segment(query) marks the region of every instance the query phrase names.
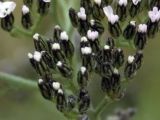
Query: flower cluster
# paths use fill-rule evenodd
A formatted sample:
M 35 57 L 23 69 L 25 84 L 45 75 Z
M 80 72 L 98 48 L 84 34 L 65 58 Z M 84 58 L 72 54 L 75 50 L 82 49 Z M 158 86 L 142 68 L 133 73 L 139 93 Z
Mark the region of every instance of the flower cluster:
M 159 0 L 152 0 L 143 10 L 144 4 L 142 0 L 118 0 L 117 2 L 110 0 L 80 0 L 80 8 L 78 11 L 73 8 L 69 8 L 69 17 L 72 24 L 77 30 L 80 36 L 80 45 L 73 45 L 73 40 L 71 40 L 67 32 L 57 25 L 54 27 L 52 39 L 36 33 L 33 35 L 33 39 L 35 50 L 33 53 L 28 53 L 29 61 L 39 76 L 38 86 L 43 97 L 48 100 L 55 102 L 57 109 L 66 115 L 66 112 L 71 112 L 76 115 L 80 114 L 80 120 L 88 119 L 87 112 L 92 102 L 88 88 L 91 77 L 93 73 L 97 75 L 101 82 L 101 89 L 110 99 L 115 100 L 120 99 L 124 94 L 124 89 L 122 86 L 122 81 L 127 81 L 133 78 L 142 65 L 143 59 L 143 51 L 149 39 L 153 38 L 159 30 L 160 12 L 160 4 Z M 16 6 L 16 3 L 11 1 L 6 1 L 4 2 L 0 2 L 0 9 L 1 27 L 7 31 L 11 31 L 14 26 L 14 17 L 13 12 Z M 29 29 L 34 24 L 32 20 L 32 9 L 33 0 L 23 0 L 24 4 L 22 7 L 22 11 L 21 22 L 24 28 Z M 38 0 L 37 5 L 37 12 L 41 15 L 46 14 L 49 10 L 51 0 Z M 129 45 L 131 44 L 135 49 L 134 53 L 126 58 L 125 52 L 120 44 L 122 40 Z M 140 18 L 141 20 L 135 18 L 142 12 L 149 15 L 145 18 Z M 79 55 L 81 60 L 74 60 Z M 78 53 L 75 49 L 80 46 Z M 128 109 L 128 115 L 132 114 Z M 145 12 L 147 8 L 149 11 Z
M 6 31 L 11 31 L 13 29 L 14 25 L 14 19 L 15 19 L 13 14 L 13 10 L 14 11 L 16 7 L 16 3 L 12 1 L 3 1 L 5 2 L 0 2 L 0 11 L 1 25 L 2 29 L 4 29 Z M 24 4 L 22 7 L 22 13 L 21 22 L 23 27 L 27 29 L 29 29 L 32 25 L 33 24 L 32 21 L 30 9 L 31 9 L 33 2 L 33 0 L 23 0 Z M 38 0 L 37 3 L 38 1 L 37 12 L 41 15 L 43 15 L 47 13 L 48 12 L 51 0 Z

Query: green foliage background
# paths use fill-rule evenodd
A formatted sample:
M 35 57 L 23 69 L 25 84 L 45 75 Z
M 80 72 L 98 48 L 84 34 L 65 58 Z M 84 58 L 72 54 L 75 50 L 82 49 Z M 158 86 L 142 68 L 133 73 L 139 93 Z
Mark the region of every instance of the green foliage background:
M 155 39 L 148 41 L 148 44 L 144 52 L 144 61 L 142 69 L 138 73 L 134 80 L 130 84 L 127 89 L 127 95 L 120 101 L 109 105 L 105 112 L 103 113 L 104 117 L 107 114 L 111 114 L 114 108 L 120 107 L 124 108 L 129 107 L 137 107 L 137 113 L 134 120 L 160 120 L 160 113 L 159 115 L 160 109 L 160 33 Z M 0 81 L 0 120 L 60 120 L 64 120 L 63 116 L 58 112 L 56 110 L 55 106 L 51 103 L 43 99 L 39 93 L 38 88 L 36 89 L 30 88 L 26 88 L 22 86 L 3 81 Z M 33 50 L 33 43 L 31 38 L 26 38 L 21 35 L 17 38 L 12 37 L 9 33 L 5 32 L 0 28 L 0 71 L 9 73 L 24 77 L 33 79 L 37 79 L 35 71 L 31 67 L 28 61 L 27 54 L 28 52 Z M 52 16 L 52 12 L 44 18 L 38 28 L 39 33 L 47 35 L 51 35 L 52 29 L 55 24 L 55 19 L 58 19 L 57 23 L 58 22 L 68 30 L 67 25 L 69 26 L 70 23 L 65 23 L 68 21 L 63 19 L 65 14 L 62 14 L 63 6 L 59 5 L 61 6 L 56 6 L 56 13 L 53 13 L 57 16 Z M 16 18 L 16 22 L 15 24 L 20 26 L 20 20 L 21 12 L 20 14 L 21 9 L 22 1 L 18 0 L 14 0 L 18 3 L 16 10 L 14 14 Z M 66 3 L 68 3 L 67 9 L 74 4 L 74 7 L 78 6 L 76 0 L 66 0 Z M 97 94 L 96 91 L 93 91 L 93 94 Z M 98 97 L 96 95 L 95 101 Z M 68 11 L 65 11 L 67 15 Z M 97 86 L 94 86 L 96 90 Z

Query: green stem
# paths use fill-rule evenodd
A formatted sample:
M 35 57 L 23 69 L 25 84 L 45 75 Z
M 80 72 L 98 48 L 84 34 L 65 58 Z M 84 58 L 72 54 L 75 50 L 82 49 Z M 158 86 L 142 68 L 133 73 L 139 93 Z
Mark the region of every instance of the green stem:
M 6 81 L 7 82 L 11 82 L 23 85 L 24 86 L 35 88 L 37 88 L 37 83 L 32 80 L 31 80 L 17 76 L 6 73 L 0 72 L 0 80 Z
M 97 107 L 95 111 L 95 115 L 97 120 L 101 120 L 100 116 L 102 112 L 103 112 L 107 105 L 111 103 L 108 97 L 106 95 Z

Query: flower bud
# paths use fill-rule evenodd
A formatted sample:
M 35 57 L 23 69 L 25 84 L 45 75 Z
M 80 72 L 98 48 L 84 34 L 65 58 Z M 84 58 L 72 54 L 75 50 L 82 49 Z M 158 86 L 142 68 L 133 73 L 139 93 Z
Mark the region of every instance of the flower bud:
M 158 33 L 158 26 L 160 19 L 160 10 L 158 10 L 158 7 L 154 7 L 153 10 L 152 10 L 148 12 L 149 18 L 148 22 L 147 23 L 148 30 L 147 33 L 150 38 L 150 36 L 153 37 L 154 36 L 157 31 Z
M 93 18 L 98 19 L 96 20 L 100 20 L 103 19 L 105 15 L 104 16 L 103 7 L 104 2 L 101 0 L 94 0 L 93 9 L 92 13 L 93 11 L 92 15 L 93 13 Z
M 25 5 L 23 5 L 22 10 L 22 16 L 21 21 L 24 28 L 28 29 L 32 26 L 32 22 L 29 8 Z
M 38 0 L 38 13 L 42 15 L 46 14 L 49 10 L 51 0 Z
M 130 21 L 130 22 L 125 29 L 123 33 L 123 36 L 127 39 L 132 39 L 136 32 L 136 22 L 134 21 Z
M 52 98 L 52 91 L 50 86 L 48 85 L 50 84 L 41 79 L 39 79 L 38 84 L 38 86 L 42 95 L 45 99 L 51 100 Z
M 68 66 L 66 65 L 68 64 L 63 63 L 60 61 L 58 61 L 57 64 L 58 69 L 63 76 L 66 77 L 71 77 L 72 75 L 72 69 Z
M 121 30 L 121 28 L 119 24 L 119 16 L 114 14 L 113 15 L 113 10 L 111 6 L 106 6 L 108 7 L 104 7 L 103 10 L 108 19 L 108 27 L 111 34 L 115 37 L 121 36 L 120 35 L 122 31 Z
M 134 78 L 132 77 L 136 74 L 137 66 L 135 62 L 135 57 L 134 56 L 130 56 L 129 55 L 128 60 L 125 67 L 124 74 L 127 79 L 130 78 Z
M 100 71 L 101 75 L 105 77 L 106 76 L 111 76 L 113 72 L 113 68 L 112 64 L 108 62 L 105 62 L 101 64 L 101 69 L 100 67 L 101 70 Z
M 13 12 L 16 6 L 16 3 L 11 1 L 7 1 L 5 2 L 1 2 L 0 6 L 1 10 L 0 11 L 1 25 L 2 29 L 4 29 L 6 31 L 11 31 L 13 27 L 14 21 L 14 19 Z
M 81 48 L 82 60 L 82 65 L 86 67 L 87 69 L 87 70 L 91 71 L 93 66 L 92 65 L 92 48 L 90 47 L 83 47 Z
M 80 47 L 81 48 L 86 47 L 90 47 L 90 44 L 88 40 L 84 35 L 82 38 L 81 36 Z
M 79 111 L 82 115 L 82 113 L 86 113 L 86 112 L 88 109 L 90 105 L 90 97 L 88 91 L 85 89 L 80 89 L 78 101 L 79 103 Z
M 114 38 L 108 37 L 108 39 L 106 41 L 106 45 L 110 46 L 111 50 L 112 49 L 115 47 L 115 43 L 113 39 Z
M 72 110 L 76 105 L 76 97 L 72 95 L 71 95 L 67 97 L 67 106 L 69 110 Z
M 142 65 L 143 59 L 143 52 L 141 51 L 137 51 L 134 57 L 135 57 L 135 62 L 137 66 L 137 69 L 140 69 Z
M 77 81 L 79 85 L 81 88 L 86 87 L 87 87 L 87 86 L 89 79 L 89 75 L 87 70 L 86 67 L 82 66 L 79 72 L 78 73 L 77 77 Z
M 99 35 L 98 31 L 94 31 L 88 30 L 87 35 L 87 37 L 90 43 L 92 50 L 93 53 L 96 53 L 100 50 L 99 45 L 99 40 L 98 39 Z
M 37 33 L 36 32 L 33 36 L 34 44 L 36 50 L 40 52 L 43 51 L 47 51 L 47 47 L 45 42 L 41 36 Z
M 145 24 L 140 24 L 138 27 L 138 31 L 137 31 L 134 41 L 134 45 L 135 43 L 136 48 L 141 50 L 144 49 L 145 46 L 147 41 L 147 34 L 146 36 L 147 32 L 147 25 Z
M 129 9 L 130 16 L 133 17 L 134 17 L 139 13 L 141 5 L 141 0 L 132 0 L 131 5 Z
M 113 74 L 110 76 L 102 77 L 101 86 L 103 91 L 106 92 L 107 92 L 108 96 L 114 99 L 119 99 L 117 98 L 121 97 L 121 90 L 120 79 L 120 75 L 117 69 L 114 69 Z
M 81 0 L 80 2 L 80 6 L 84 8 L 86 10 L 86 14 L 89 15 L 91 15 L 92 11 L 92 4 L 91 0 Z
M 87 16 L 86 11 L 82 6 L 80 9 L 80 12 L 77 13 L 79 21 L 79 23 L 78 30 L 81 36 L 85 36 L 86 35 L 89 28 L 89 24 Z
M 35 51 L 33 55 L 30 53 L 28 53 L 28 56 L 31 64 L 34 68 L 38 74 L 42 76 L 44 73 L 50 72 L 48 67 L 44 62 L 42 59 L 42 53 L 41 53 L 37 51 Z
M 74 27 L 78 27 L 79 24 L 78 19 L 77 12 L 72 8 L 69 9 L 69 14 L 70 20 L 73 26 Z
M 125 19 L 127 16 L 127 4 L 128 4 L 127 0 L 119 0 L 118 3 L 116 11 L 117 15 L 118 15 L 120 20 L 125 20 Z
M 113 59 L 114 57 L 114 62 L 113 62 L 115 67 L 118 68 L 122 66 L 124 62 L 124 54 L 122 49 L 118 48 L 119 49 L 115 49 L 114 52 Z
M 112 53 L 112 49 L 109 47 L 111 46 L 105 45 L 102 51 L 103 61 L 104 62 L 112 62 L 112 56 L 113 58 Z
M 94 19 L 90 20 L 90 26 L 93 31 L 97 31 L 100 35 L 101 34 L 104 32 L 104 28 L 100 21 L 96 20 L 92 20 Z
M 58 111 L 59 110 L 61 112 L 65 110 L 66 108 L 66 100 L 64 92 L 62 89 L 59 89 L 57 93 L 56 106 Z
M 61 31 L 62 33 L 61 27 L 58 25 L 57 24 L 54 28 L 53 33 L 53 41 L 58 42 L 59 42 Z
M 68 36 L 66 32 L 64 31 L 65 32 L 61 32 L 60 37 L 60 44 L 62 49 L 64 53 L 67 58 L 71 58 L 73 56 L 74 52 L 74 47 L 71 41 L 70 41 Z
M 65 62 L 66 61 L 65 54 L 64 56 L 62 49 L 61 51 L 61 47 L 59 43 L 55 42 L 51 45 L 52 47 L 52 55 L 54 58 L 55 63 L 59 62 L 57 61 L 61 61 Z
M 46 63 L 44 64 L 48 65 L 49 68 L 55 69 L 56 66 L 52 57 L 47 51 L 42 51 L 42 60 Z

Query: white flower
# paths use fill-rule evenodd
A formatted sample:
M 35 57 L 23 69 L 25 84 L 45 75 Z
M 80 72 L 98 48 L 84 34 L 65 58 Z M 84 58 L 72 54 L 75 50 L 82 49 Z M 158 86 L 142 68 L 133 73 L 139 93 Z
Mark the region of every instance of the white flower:
M 63 40 L 68 40 L 69 38 L 66 32 L 64 31 L 60 33 L 60 39 Z
M 88 39 L 92 40 L 92 41 L 96 40 L 99 36 L 99 33 L 97 31 L 93 31 L 89 30 L 88 29 L 87 34 Z
M 115 24 L 117 21 L 118 23 L 119 17 L 118 15 L 114 15 L 113 12 L 113 10 L 111 6 L 106 6 L 108 7 L 104 7 L 103 10 L 108 19 L 108 20 L 111 24 Z
M 55 43 L 53 44 L 52 45 L 52 49 L 55 50 L 60 50 L 60 44 L 59 43 Z
M 52 85 L 55 90 L 56 90 L 60 89 L 60 85 L 61 86 L 59 82 L 53 82 Z
M 62 67 L 63 63 L 60 61 L 58 61 L 56 65 L 59 67 Z
M 79 18 L 83 20 L 86 20 L 86 15 L 85 10 L 82 6 L 80 9 L 80 12 L 77 13 L 78 17 Z
M 105 45 L 104 48 L 105 50 L 109 50 L 110 48 L 110 46 L 109 45 Z
M 132 2 L 135 6 L 136 5 L 140 2 L 142 1 L 140 0 L 132 0 Z
M 82 54 L 87 55 L 92 53 L 92 48 L 90 47 L 85 47 L 81 48 L 81 50 Z
M 87 70 L 86 67 L 82 66 L 81 68 L 81 72 L 83 75 L 86 71 Z
M 5 18 L 6 16 L 11 14 L 14 10 L 16 6 L 16 3 L 11 1 L 8 1 L 4 2 L 0 2 L 0 18 Z
M 22 11 L 23 15 L 28 14 L 30 12 L 29 7 L 28 7 L 25 5 L 22 6 Z
M 87 42 L 88 41 L 86 37 L 84 36 L 82 37 L 81 38 L 81 42 Z
M 35 61 L 40 62 L 42 57 L 42 54 L 40 52 L 36 51 L 35 51 L 33 56 L 34 60 L 37 60 Z
M 153 23 L 160 20 L 160 10 L 158 10 L 158 7 L 154 7 L 153 10 L 148 12 L 149 17 L 150 19 Z
M 138 27 L 138 32 L 145 33 L 147 32 L 147 25 L 145 24 L 140 24 Z
M 134 62 L 135 58 L 134 56 L 129 56 L 128 59 L 128 63 L 130 64 Z
M 39 40 L 39 36 L 41 36 L 37 33 L 36 32 L 33 36 L 34 41 L 35 40 Z
M 130 24 L 134 26 L 136 26 L 136 21 L 130 21 Z
M 128 1 L 126 0 L 119 0 L 118 4 L 121 6 L 124 6 L 122 5 L 127 6 Z

